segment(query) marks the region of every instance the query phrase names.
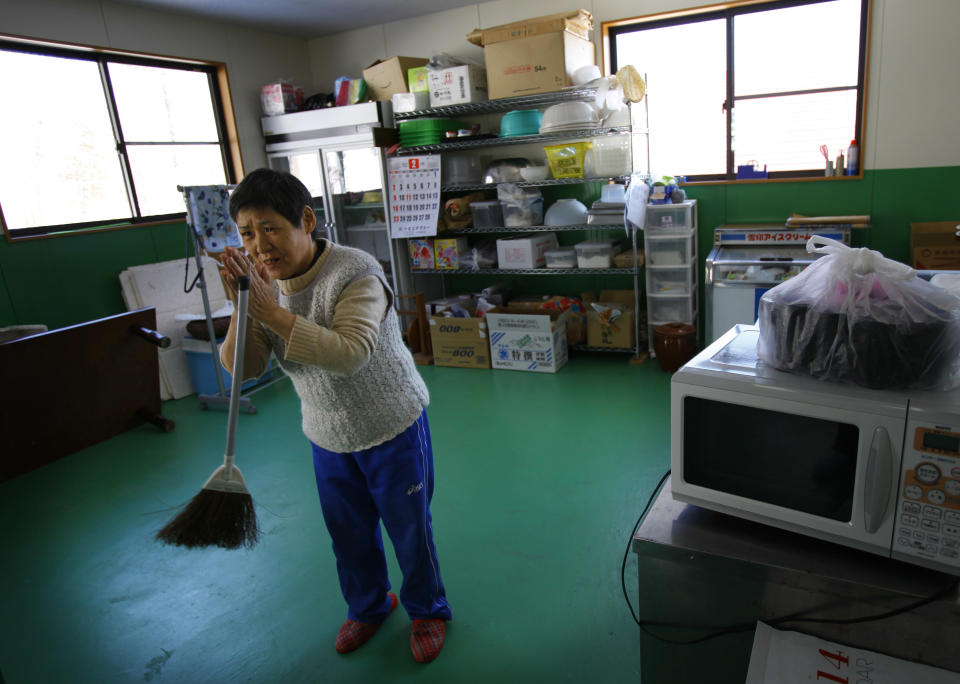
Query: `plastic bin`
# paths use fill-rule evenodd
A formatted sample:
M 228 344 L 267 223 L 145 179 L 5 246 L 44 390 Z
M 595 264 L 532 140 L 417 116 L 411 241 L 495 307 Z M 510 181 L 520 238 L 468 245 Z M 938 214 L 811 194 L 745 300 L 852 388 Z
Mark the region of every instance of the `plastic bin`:
M 693 274 L 689 266 L 675 269 L 651 270 L 649 273 L 650 277 L 649 294 L 660 294 L 683 295 L 691 294 Z
M 195 392 L 199 395 L 215 395 L 219 393 L 215 369 L 213 363 L 209 341 L 185 336 L 183 342 L 183 346 L 189 371 Z M 232 386 L 232 374 L 221 366 L 221 370 L 225 393 L 229 393 Z M 256 378 L 245 381 L 240 388 L 245 390 L 257 385 L 261 378 Z M 272 357 L 264 374 L 269 373 L 274 368 L 274 361 Z M 217 338 L 217 345 L 222 344 L 224 338 Z M 217 357 L 216 364 L 221 363 Z
M 694 210 L 695 202 L 689 200 L 675 204 L 648 204 L 646 211 L 645 230 L 660 231 L 686 232 L 694 229 Z
M 684 266 L 692 263 L 693 235 L 691 234 L 686 236 L 667 239 L 651 239 L 648 235 L 646 241 L 646 257 L 648 265 L 653 267 L 668 266 Z
M 496 200 L 489 201 L 471 202 L 470 205 L 473 222 L 474 227 L 480 229 L 504 227 L 504 219 L 502 206 L 500 202 Z
M 529 199 L 522 205 L 502 203 L 503 219 L 503 225 L 509 227 L 521 227 L 533 225 L 542 225 L 543 221 L 543 196 Z
M 613 265 L 613 258 L 619 251 L 615 241 L 585 241 L 575 245 L 577 256 L 578 268 L 611 268 Z
M 680 322 L 689 323 L 693 318 L 692 299 L 688 297 L 681 297 L 659 296 L 652 294 L 648 296 L 649 317 L 652 322 Z
M 562 247 L 545 252 L 546 268 L 568 269 L 576 267 L 578 262 L 576 249 L 572 247 Z

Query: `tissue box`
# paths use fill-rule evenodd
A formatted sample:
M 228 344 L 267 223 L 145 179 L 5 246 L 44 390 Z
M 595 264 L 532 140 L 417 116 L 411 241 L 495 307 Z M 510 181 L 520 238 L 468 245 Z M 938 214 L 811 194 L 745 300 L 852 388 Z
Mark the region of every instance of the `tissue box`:
M 412 269 L 436 269 L 435 265 L 434 244 L 433 239 L 427 238 L 409 239 L 408 245 Z
M 460 268 L 460 263 L 462 256 L 468 251 L 468 242 L 466 237 L 457 237 L 455 238 L 438 238 L 434 239 L 435 251 L 436 268 L 443 270 L 456 270 Z

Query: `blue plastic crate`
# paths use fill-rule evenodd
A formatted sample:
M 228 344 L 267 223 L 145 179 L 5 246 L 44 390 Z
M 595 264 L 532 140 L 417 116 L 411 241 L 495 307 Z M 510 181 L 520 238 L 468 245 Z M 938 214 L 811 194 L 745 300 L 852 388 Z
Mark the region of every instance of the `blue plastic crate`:
M 199 395 L 215 395 L 219 393 L 215 371 L 208 341 L 186 336 L 183 345 L 189 371 L 195 392 Z M 232 381 L 232 374 L 221 366 L 221 371 L 225 392 L 229 393 Z M 242 383 L 241 390 L 248 390 L 260 382 L 260 378 L 254 378 Z M 266 373 L 271 372 L 274 366 L 272 357 Z M 223 337 L 217 340 L 218 346 L 222 343 Z M 219 358 L 215 362 L 219 364 Z

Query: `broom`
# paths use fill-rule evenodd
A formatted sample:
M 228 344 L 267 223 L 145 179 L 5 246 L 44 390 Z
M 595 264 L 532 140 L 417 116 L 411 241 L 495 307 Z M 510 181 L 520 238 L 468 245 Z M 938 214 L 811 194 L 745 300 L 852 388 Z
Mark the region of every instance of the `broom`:
M 253 502 L 240 471 L 234 464 L 234 451 L 241 387 L 250 279 L 242 275 L 238 282 L 238 322 L 228 416 L 227 441 L 223 465 L 216 469 L 200 491 L 181 512 L 155 535 L 160 541 L 190 548 L 212 546 L 233 549 L 243 546 L 252 547 L 260 537 Z

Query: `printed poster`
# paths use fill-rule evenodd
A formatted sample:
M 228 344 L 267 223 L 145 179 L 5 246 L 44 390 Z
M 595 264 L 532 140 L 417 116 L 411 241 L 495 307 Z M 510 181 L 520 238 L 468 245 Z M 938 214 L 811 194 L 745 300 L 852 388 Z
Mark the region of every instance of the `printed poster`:
M 437 232 L 437 224 L 439 216 L 441 183 L 440 155 L 411 156 L 392 157 L 388 159 L 388 178 L 390 209 L 390 233 L 392 238 L 407 238 L 435 236 Z

